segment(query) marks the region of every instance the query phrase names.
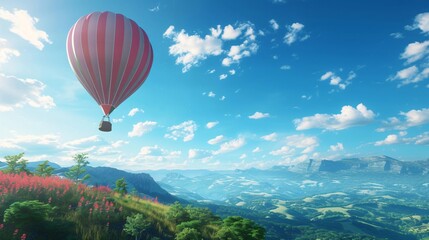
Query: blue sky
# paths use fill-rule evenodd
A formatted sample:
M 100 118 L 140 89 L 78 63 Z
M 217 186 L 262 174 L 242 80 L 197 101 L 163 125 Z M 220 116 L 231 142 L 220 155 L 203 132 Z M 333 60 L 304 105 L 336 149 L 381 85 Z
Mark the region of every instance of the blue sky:
M 0 151 L 3 156 L 23 152 L 29 161 L 50 160 L 65 166 L 71 165 L 73 153 L 87 152 L 92 165 L 114 167 L 131 170 L 160 169 L 229 169 L 254 167 L 268 168 L 274 165 L 292 164 L 309 159 L 332 159 L 386 155 L 403 160 L 421 160 L 429 158 L 429 2 L 421 0 L 399 1 L 317 1 L 265 0 L 243 1 L 154 1 L 83 1 L 30 1 L 17 0 L 0 2 Z M 132 19 L 147 32 L 154 50 L 154 60 L 151 72 L 144 85 L 112 113 L 113 131 L 107 134 L 97 130 L 103 112 L 79 83 L 68 63 L 65 47 L 67 32 L 78 18 L 95 11 L 110 11 L 123 14 Z

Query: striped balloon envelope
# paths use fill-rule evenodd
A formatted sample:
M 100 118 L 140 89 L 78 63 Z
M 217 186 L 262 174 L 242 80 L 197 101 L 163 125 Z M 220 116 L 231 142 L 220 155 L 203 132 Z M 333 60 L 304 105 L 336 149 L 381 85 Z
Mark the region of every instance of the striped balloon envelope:
M 117 14 L 110 12 L 95 12 L 80 18 L 70 29 L 67 38 L 66 46 L 69 62 L 78 79 L 87 91 L 101 107 L 105 117 L 109 117 L 113 110 L 116 108 L 139 88 L 143 84 L 149 73 L 153 62 L 153 50 L 151 44 L 145 31 L 141 28 L 132 20 L 121 14 Z

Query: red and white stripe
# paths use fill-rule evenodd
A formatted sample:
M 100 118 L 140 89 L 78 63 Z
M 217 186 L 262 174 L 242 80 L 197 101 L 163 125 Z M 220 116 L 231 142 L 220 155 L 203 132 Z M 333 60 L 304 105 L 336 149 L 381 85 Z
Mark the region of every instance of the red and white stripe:
M 68 33 L 67 42 L 67 54 L 71 66 L 83 86 L 102 108 L 105 115 L 108 115 L 140 87 L 148 76 L 153 62 L 153 50 L 147 35 L 135 22 L 122 15 L 109 12 L 95 12 L 80 18 L 73 26 Z

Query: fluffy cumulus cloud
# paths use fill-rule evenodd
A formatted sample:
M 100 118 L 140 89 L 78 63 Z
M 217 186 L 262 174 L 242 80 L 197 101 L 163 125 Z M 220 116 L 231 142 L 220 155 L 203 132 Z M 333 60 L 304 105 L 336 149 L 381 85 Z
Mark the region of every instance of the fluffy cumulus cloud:
M 194 121 L 190 120 L 177 125 L 172 126 L 168 128 L 169 132 L 170 133 L 165 134 L 164 137 L 167 138 L 175 140 L 181 139 L 185 142 L 191 141 L 194 137 L 195 133 L 197 129 L 197 125 Z
M 410 30 L 418 29 L 421 30 L 422 33 L 429 33 L 429 12 L 424 13 L 418 14 L 415 18 L 414 23 L 412 26 L 408 26 L 406 27 Z
M 405 130 L 411 127 L 419 126 L 421 125 L 428 124 L 429 122 L 429 108 L 424 108 L 420 109 L 414 109 L 410 110 L 407 112 L 400 112 L 401 117 L 402 115 L 402 120 L 397 117 L 391 117 L 381 123 L 384 125 L 376 130 L 379 132 L 384 132 L 384 131 L 393 129 L 396 130 Z
M 221 145 L 219 149 L 213 152 L 214 155 L 217 155 L 222 154 L 236 150 L 244 146 L 245 144 L 246 143 L 244 138 L 243 137 L 239 137 L 239 138 L 231 140 L 222 144 Z
M 364 125 L 372 122 L 375 116 L 374 112 L 366 107 L 364 104 L 361 103 L 355 108 L 352 106 L 347 105 L 342 107 L 341 113 L 337 114 L 317 114 L 299 119 L 295 119 L 294 122 L 296 126 L 296 130 L 305 130 L 315 128 L 319 128 L 329 130 L 341 130 L 360 125 Z
M 344 147 L 342 143 L 338 143 L 335 145 L 331 145 L 330 148 L 331 151 L 335 152 L 344 150 Z
M 269 134 L 261 137 L 261 139 L 265 140 L 266 141 L 273 141 L 273 142 L 277 140 L 277 135 L 274 131 L 274 133 Z
M 242 32 L 242 29 L 239 27 L 235 28 L 231 25 L 226 25 L 228 26 L 225 26 L 223 31 L 222 38 L 222 39 L 227 40 L 233 40 L 240 36 Z
M 398 71 L 387 79 L 389 81 L 394 81 L 398 82 L 398 87 L 400 87 L 411 84 L 416 84 L 425 80 L 429 78 L 429 63 L 428 59 L 429 55 L 429 40 L 421 42 L 416 41 L 408 44 L 403 52 L 400 56 L 405 61 L 404 65 L 409 65 L 404 68 Z M 412 30 L 419 29 L 423 34 L 427 35 L 429 31 L 429 12 L 426 13 L 418 14 L 415 18 L 414 24 L 411 26 L 407 26 L 407 30 Z
M 348 85 L 350 85 L 352 80 L 357 76 L 355 72 L 351 71 L 348 74 L 346 79 L 345 80 L 332 71 L 328 71 L 320 77 L 320 80 L 323 81 L 329 80 L 329 84 L 332 86 L 337 86 L 339 89 L 344 90 L 345 90 Z
M 2 38 L 0 38 L 0 64 L 9 62 L 9 61 L 12 57 L 16 57 L 20 56 L 20 52 L 18 50 L 6 47 L 7 43 L 7 40 Z
M 383 140 L 375 142 L 375 144 L 373 145 L 377 146 L 386 145 L 395 144 L 399 142 L 399 139 L 398 135 L 394 134 L 391 134 L 389 135 Z
M 224 137 L 223 135 L 219 135 L 214 138 L 209 140 L 208 139 L 208 144 L 213 145 L 215 145 L 223 141 Z
M 146 121 L 144 122 L 140 122 L 133 125 L 133 129 L 129 132 L 128 131 L 128 136 L 131 137 L 139 137 L 151 131 L 157 126 L 157 122 L 151 121 Z
M 277 20 L 271 19 L 269 22 L 271 26 L 273 29 L 274 30 L 278 30 L 279 28 L 279 24 L 275 21 Z
M 406 63 L 412 63 L 417 61 L 423 58 L 428 55 L 429 51 L 429 40 L 422 42 L 416 42 L 408 44 L 404 51 L 401 55 L 401 58 L 406 60 Z
M 207 128 L 210 129 L 214 127 L 220 123 L 218 121 L 214 121 L 212 122 L 208 122 L 206 125 Z
M 259 119 L 266 118 L 270 117 L 270 114 L 269 113 L 255 112 L 255 113 L 247 117 L 250 119 L 255 119 L 255 120 Z
M 44 92 L 46 85 L 40 81 L 33 79 L 22 79 L 11 76 L 6 76 L 0 73 L 0 111 L 11 111 L 18 107 L 22 107 L 26 105 L 36 108 L 50 109 L 56 106 L 52 97 L 44 94 Z
M 212 34 L 201 38 L 198 34 L 192 35 L 187 34 L 185 30 L 182 29 L 179 33 L 174 30 L 174 26 L 170 26 L 163 34 L 164 37 L 170 38 L 174 41 L 173 45 L 169 47 L 169 54 L 176 57 L 176 64 L 182 64 L 183 66 L 182 72 L 187 72 L 192 66 L 196 65 L 201 61 L 205 59 L 209 56 L 219 56 L 222 52 L 222 40 Z
M 16 34 L 33 45 L 39 50 L 43 50 L 45 43 L 51 44 L 52 43 L 49 38 L 48 34 L 44 31 L 40 30 L 35 27 L 36 23 L 39 21 L 38 18 L 32 17 L 26 10 L 14 9 L 13 12 L 8 11 L 0 7 L 0 18 L 7 21 L 11 23 L 10 31 Z
M 222 61 L 222 65 L 228 67 L 235 63 L 239 63 L 241 59 L 245 57 L 249 57 L 257 52 L 259 47 L 255 40 L 256 40 L 256 36 L 254 32 L 253 25 L 249 23 L 245 23 L 240 25 L 240 29 L 243 29 L 244 34 L 243 35 L 244 40 L 241 44 L 237 45 L 232 45 L 227 52 L 227 57 L 225 57 Z
M 309 38 L 311 36 L 308 34 L 304 33 L 304 31 L 303 30 L 305 26 L 302 24 L 297 22 L 286 26 L 287 30 L 287 32 L 283 39 L 286 44 L 290 45 L 297 41 L 303 41 Z
M 143 112 L 141 113 L 145 112 L 142 110 L 144 109 L 134 108 L 130 110 L 128 114 L 128 116 L 132 117 L 133 116 L 139 112 Z
M 183 67 L 182 72 L 187 72 L 192 67 L 198 64 L 210 56 L 214 56 L 225 55 L 222 61 L 223 66 L 229 66 L 235 63 L 239 63 L 243 57 L 248 57 L 256 52 L 258 48 L 254 27 L 252 23 L 243 23 L 234 25 L 228 25 L 223 28 L 219 25 L 215 28 L 210 28 L 210 34 L 206 35 L 203 37 L 197 34 L 189 35 L 185 30 L 175 31 L 175 27 L 171 26 L 164 32 L 163 37 L 172 39 L 174 43 L 173 45 L 169 47 L 169 54 L 176 57 L 176 64 L 181 64 Z M 229 48 L 224 49 L 224 45 L 229 45 Z
M 429 145 L 429 132 L 425 132 L 416 136 L 412 137 L 406 137 L 407 133 L 402 131 L 397 134 L 390 134 L 383 140 L 378 141 L 373 144 L 376 146 L 388 145 L 395 144 L 404 143 L 404 144 L 425 145 Z

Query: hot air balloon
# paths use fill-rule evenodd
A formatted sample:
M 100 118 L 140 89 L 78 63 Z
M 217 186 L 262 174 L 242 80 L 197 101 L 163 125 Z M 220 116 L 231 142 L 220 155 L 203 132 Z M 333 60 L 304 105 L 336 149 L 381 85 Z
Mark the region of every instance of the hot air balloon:
M 112 127 L 110 120 L 110 115 L 116 108 L 139 88 L 145 81 L 150 71 L 153 60 L 153 50 L 151 44 L 145 31 L 136 24 L 133 20 L 129 19 L 123 15 L 110 12 L 94 12 L 80 18 L 70 29 L 67 38 L 66 46 L 69 62 L 78 79 L 86 90 L 95 100 L 101 108 L 104 114 L 99 126 L 99 130 L 107 132 L 111 131 Z

